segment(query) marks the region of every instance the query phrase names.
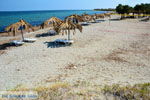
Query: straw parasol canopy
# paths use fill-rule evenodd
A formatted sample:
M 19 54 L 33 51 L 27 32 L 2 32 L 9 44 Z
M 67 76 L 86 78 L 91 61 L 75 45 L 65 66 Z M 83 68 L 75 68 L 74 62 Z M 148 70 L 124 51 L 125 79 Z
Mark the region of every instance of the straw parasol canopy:
M 97 17 L 94 13 L 94 15 L 91 15 L 91 20 L 95 21 L 96 22 Z
M 95 14 L 95 15 L 97 19 L 102 18 L 106 17 L 105 16 L 104 14 Z
M 48 27 L 48 22 L 46 21 L 44 22 L 40 25 L 41 30 L 42 29 L 43 29 L 47 27 Z
M 92 16 L 87 14 L 83 14 L 82 17 L 85 22 L 89 22 L 89 21 L 93 20 Z
M 16 35 L 16 31 L 17 33 L 20 28 L 21 30 L 22 38 L 24 41 L 23 33 L 23 29 L 29 31 L 30 27 L 32 30 L 33 31 L 34 31 L 33 27 L 31 26 L 33 25 L 31 25 L 24 20 L 21 20 L 18 22 L 10 25 L 5 28 L 5 31 L 9 32 L 13 32 L 14 37 Z
M 52 24 L 54 26 L 59 25 L 64 22 L 60 19 L 56 17 L 54 17 L 50 18 L 48 21 L 47 19 L 48 23 L 48 24 Z
M 70 21 L 74 23 L 83 22 L 84 21 L 82 17 L 76 14 L 74 14 L 65 18 L 65 21 Z
M 68 40 L 70 40 L 70 31 L 72 30 L 73 31 L 73 35 L 74 35 L 76 31 L 74 30 L 78 29 L 81 33 L 82 31 L 82 26 L 78 24 L 75 24 L 70 21 L 65 21 L 67 22 L 62 23 L 59 28 L 61 34 L 62 32 L 63 36 L 64 34 L 68 34 Z
M 109 17 L 110 18 L 111 17 L 111 13 L 104 13 L 105 17 Z
M 60 19 L 56 17 L 53 17 L 47 20 L 43 23 L 41 25 L 42 28 L 49 27 L 47 26 L 52 25 L 52 27 L 54 27 L 58 26 L 62 23 L 64 22 Z

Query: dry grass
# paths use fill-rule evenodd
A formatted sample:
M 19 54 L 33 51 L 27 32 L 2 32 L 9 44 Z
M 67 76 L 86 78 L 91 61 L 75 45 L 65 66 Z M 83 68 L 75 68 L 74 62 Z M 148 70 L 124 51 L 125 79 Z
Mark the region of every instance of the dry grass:
M 68 70 L 75 69 L 77 68 L 77 66 L 71 63 L 69 64 L 64 68 L 66 69 L 70 69 Z
M 69 86 L 70 88 L 69 84 L 65 83 L 56 83 L 54 84 L 53 84 L 47 87 L 42 86 L 40 87 L 35 88 L 34 90 L 38 92 L 38 98 L 35 100 L 62 100 L 60 99 L 64 96 L 62 95 L 66 95 L 64 94 L 70 90 Z
M 4 50 L 0 50 L 0 55 L 5 53 L 5 51 Z
M 132 86 L 128 86 L 122 87 L 119 85 L 115 85 L 117 84 L 110 86 L 107 85 L 103 86 L 92 85 L 88 82 L 83 81 L 80 81 L 72 85 L 69 85 L 71 84 L 61 82 L 57 82 L 51 85 L 47 86 L 40 86 L 35 88 L 29 89 L 28 89 L 24 86 L 23 85 L 19 85 L 14 89 L 11 91 L 27 91 L 31 90 L 33 91 L 37 91 L 38 95 L 38 98 L 33 100 L 109 100 L 116 97 L 119 99 L 112 99 L 115 100 L 150 100 L 150 83 L 139 84 Z
M 146 58 L 146 56 L 150 56 L 150 48 L 149 50 L 148 45 L 143 45 L 142 43 L 134 42 L 136 43 L 132 43 L 130 44 L 128 49 L 120 49 L 122 48 L 113 51 L 113 52 L 109 54 L 102 58 L 107 61 L 109 61 L 107 62 L 113 61 L 121 63 L 125 62 L 126 63 L 132 63 L 130 62 L 126 59 L 120 56 L 121 55 L 126 55 L 130 56 L 138 54 L 140 55 L 144 55 Z
M 22 84 L 19 84 L 14 88 L 9 91 L 28 91 L 33 89 L 26 88 L 28 87 Z
M 118 56 L 121 54 L 125 54 L 125 51 L 117 50 L 115 51 L 113 51 L 113 52 L 109 54 L 105 57 L 103 59 L 109 62 L 109 61 L 113 61 L 121 63 L 124 62 L 128 62 L 128 61 L 121 57 Z
M 56 83 L 51 85 L 47 87 L 43 86 L 36 87 L 34 90 L 38 92 L 46 91 L 49 90 L 53 90 L 54 91 L 59 89 L 60 88 L 65 88 L 69 87 L 69 84 L 60 82 L 58 82 Z
M 150 48 L 149 50 L 148 45 L 145 45 L 137 43 L 133 43 L 129 46 L 133 49 L 127 51 L 130 52 L 131 52 L 135 54 L 142 54 L 148 56 L 150 56 Z
M 120 87 L 122 86 L 117 85 L 109 86 L 105 86 L 103 90 L 105 94 L 113 94 L 111 95 L 116 96 L 120 98 L 120 100 L 150 100 L 150 83 L 145 83 L 143 84 L 139 84 L 132 86 Z
M 146 33 L 141 35 L 145 37 L 146 35 L 146 37 L 149 36 L 150 36 L 150 34 Z

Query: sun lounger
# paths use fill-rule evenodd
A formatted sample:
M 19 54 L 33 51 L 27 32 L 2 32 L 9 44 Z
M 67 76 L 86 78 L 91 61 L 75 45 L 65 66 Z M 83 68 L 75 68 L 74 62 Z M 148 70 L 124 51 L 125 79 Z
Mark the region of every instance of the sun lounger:
M 94 22 L 98 23 L 102 21 L 97 20 Z
M 51 31 L 47 32 L 53 35 L 57 34 L 57 32 L 53 30 L 49 30 Z
M 89 25 L 89 23 L 87 22 L 82 22 L 81 25 Z
M 58 39 L 53 42 L 57 43 L 61 43 L 66 44 L 71 44 L 75 42 L 72 40 L 66 40 L 62 39 Z
M 140 20 L 142 21 L 149 21 L 150 19 L 150 17 L 145 17 Z
M 20 46 L 24 44 L 25 43 L 21 40 L 14 40 L 9 43 L 13 44 L 17 46 Z
M 34 38 L 24 38 L 24 42 L 35 42 L 37 40 Z

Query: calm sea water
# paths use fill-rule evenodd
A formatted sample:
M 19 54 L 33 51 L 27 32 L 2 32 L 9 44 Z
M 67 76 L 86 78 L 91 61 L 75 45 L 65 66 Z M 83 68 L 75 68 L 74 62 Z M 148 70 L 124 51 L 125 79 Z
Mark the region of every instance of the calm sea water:
M 14 23 L 21 19 L 24 19 L 25 20 L 34 26 L 37 25 L 41 24 L 44 21 L 54 16 L 59 18 L 63 20 L 65 17 L 73 14 L 77 14 L 80 15 L 84 13 L 88 14 L 103 13 L 104 13 L 104 11 L 100 11 L 86 10 L 51 10 L 49 11 L 17 11 L 9 12 L 11 11 L 4 12 L 0 12 L 0 30 L 1 32 L 4 31 L 4 28 L 9 25 Z

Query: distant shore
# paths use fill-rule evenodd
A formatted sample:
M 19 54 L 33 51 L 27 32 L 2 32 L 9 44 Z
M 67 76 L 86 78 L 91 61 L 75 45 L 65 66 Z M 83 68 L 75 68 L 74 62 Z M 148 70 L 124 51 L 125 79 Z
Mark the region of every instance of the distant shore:
M 111 8 L 103 9 L 105 8 L 97 9 L 99 8 L 93 10 L 96 11 L 106 11 L 115 12 L 116 11 L 115 8 Z

